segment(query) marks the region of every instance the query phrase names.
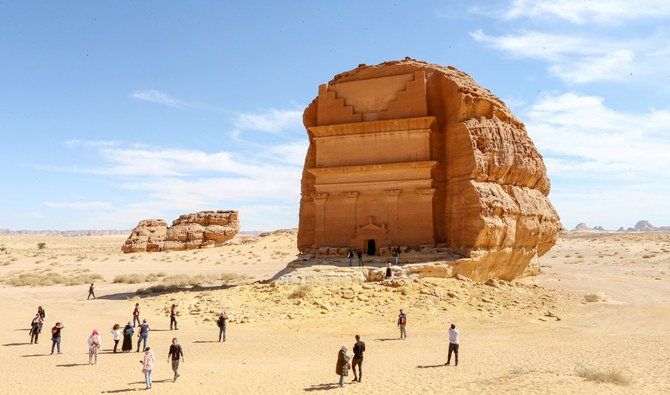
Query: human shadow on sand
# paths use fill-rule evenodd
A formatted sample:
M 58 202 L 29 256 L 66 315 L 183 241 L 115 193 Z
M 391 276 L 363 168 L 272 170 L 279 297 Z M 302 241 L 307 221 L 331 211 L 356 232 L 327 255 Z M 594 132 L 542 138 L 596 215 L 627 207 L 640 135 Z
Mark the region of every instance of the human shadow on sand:
M 321 384 L 313 385 L 309 387 L 302 389 L 306 392 L 319 391 L 323 391 L 332 390 L 340 388 L 339 384 L 335 383 L 329 383 L 325 384 Z
M 219 343 L 219 341 L 209 340 L 195 340 L 197 341 L 193 341 L 193 343 L 199 343 L 197 344 L 204 343 Z
M 397 338 L 377 338 L 379 339 L 374 339 L 374 341 L 382 341 L 380 342 L 389 341 L 398 341 L 403 339 Z
M 28 345 L 32 343 L 26 342 L 22 342 L 20 343 L 11 343 L 3 344 L 2 346 L 6 347 L 13 346 Z
M 35 357 L 48 356 L 51 354 L 29 354 L 25 355 L 21 355 L 20 357 Z
M 170 379 L 163 379 L 161 380 L 152 380 L 152 383 L 160 383 L 171 382 L 174 380 Z M 145 384 L 145 381 L 135 381 L 137 382 L 132 382 L 128 383 L 128 385 L 139 384 Z
M 437 364 L 435 365 L 417 365 L 416 369 L 434 368 L 444 367 L 448 365 L 442 364 Z
M 71 363 L 67 364 L 61 364 L 55 365 L 58 367 L 72 367 L 85 366 L 90 365 L 87 363 Z

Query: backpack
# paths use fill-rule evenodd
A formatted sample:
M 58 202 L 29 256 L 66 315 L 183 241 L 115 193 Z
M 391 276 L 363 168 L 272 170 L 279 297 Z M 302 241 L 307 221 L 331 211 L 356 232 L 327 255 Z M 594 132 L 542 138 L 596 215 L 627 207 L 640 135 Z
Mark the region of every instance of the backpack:
M 405 315 L 401 315 L 399 318 L 399 319 L 398 323 L 401 324 L 406 324 L 406 317 Z

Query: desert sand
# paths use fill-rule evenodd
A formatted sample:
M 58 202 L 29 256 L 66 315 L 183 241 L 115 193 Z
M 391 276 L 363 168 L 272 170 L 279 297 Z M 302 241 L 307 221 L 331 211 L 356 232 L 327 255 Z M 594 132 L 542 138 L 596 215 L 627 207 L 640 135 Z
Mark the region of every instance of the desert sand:
M 112 354 L 111 326 L 129 321 L 134 303 L 140 303 L 142 315 L 151 325 L 149 344 L 157 354 L 153 393 L 258 393 L 345 392 L 370 394 L 433 393 L 622 393 L 670 393 L 670 299 L 670 234 L 657 233 L 569 232 L 560 236 L 556 246 L 540 260 L 541 274 L 509 282 L 492 282 L 488 285 L 454 279 L 422 278 L 397 287 L 374 283 L 307 287 L 254 283 L 271 277 L 296 257 L 296 232 L 282 232 L 262 237 L 238 236 L 223 247 L 190 251 L 126 254 L 120 252 L 125 236 L 91 237 L 0 236 L 0 307 L 5 322 L 0 333 L 0 363 L 3 380 L 2 393 L 120 393 L 145 390 L 139 352 Z M 341 345 L 353 346 L 355 333 L 367 344 L 362 381 L 339 389 L 334 371 L 337 353 Z M 194 289 L 144 296 L 134 291 L 162 282 L 161 278 L 178 275 L 208 277 L 228 272 L 226 285 L 219 282 Z M 21 273 L 28 282 L 48 273 L 61 273 L 65 279 L 97 275 L 96 300 L 86 300 L 88 285 L 10 286 Z M 173 384 L 167 353 L 171 338 L 178 337 L 186 353 L 179 380 Z M 460 365 L 445 366 L 449 324 L 454 322 L 461 333 Z M 102 333 L 101 365 L 88 365 L 86 338 L 95 327 Z M 28 325 L 40 304 L 48 315 L 39 344 L 29 344 Z M 49 330 L 56 321 L 63 321 L 62 355 L 50 355 Z M 227 343 L 217 343 L 218 329 L 213 321 L 223 308 L 230 317 Z M 408 312 L 408 340 L 399 340 L 395 322 L 400 307 Z M 115 276 L 153 273 L 152 283 L 113 283 Z M 172 302 L 179 306 L 179 331 L 170 331 L 167 311 Z M 611 375 L 602 382 L 590 381 L 600 373 Z

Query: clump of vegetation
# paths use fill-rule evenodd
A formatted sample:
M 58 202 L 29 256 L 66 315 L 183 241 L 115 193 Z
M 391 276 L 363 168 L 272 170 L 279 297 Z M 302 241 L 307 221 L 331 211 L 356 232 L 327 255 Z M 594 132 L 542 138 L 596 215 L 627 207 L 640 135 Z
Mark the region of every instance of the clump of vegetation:
M 596 302 L 600 302 L 605 300 L 605 299 L 602 295 L 596 294 L 588 294 L 583 296 L 586 302 L 590 302 L 591 303 Z
M 241 275 L 233 273 L 221 273 L 219 274 L 200 274 L 192 276 L 185 274 L 180 274 L 162 277 L 162 284 L 158 284 L 150 287 L 138 289 L 136 293 L 141 294 L 145 294 L 176 291 L 181 289 L 195 287 L 201 287 L 205 285 L 209 285 L 221 283 L 227 284 L 247 280 L 251 278 L 249 275 Z
M 592 368 L 582 367 L 577 369 L 577 375 L 587 380 L 588 381 L 592 381 L 600 383 L 610 383 L 624 386 L 630 384 L 630 379 L 623 375 L 620 371 L 616 370 L 600 370 Z
M 13 286 L 47 286 L 59 284 L 70 285 L 77 285 L 88 284 L 103 278 L 100 274 L 95 273 L 91 274 L 65 275 L 58 273 L 47 271 L 49 272 L 37 273 L 24 273 L 4 279 L 2 283 Z
M 140 274 L 135 273 L 114 276 L 113 283 L 136 284 L 146 282 L 154 282 L 166 276 L 166 274 L 162 272 L 158 273 Z
M 45 248 L 46 248 L 46 243 L 44 242 L 40 242 L 36 244 L 38 245 L 37 246 L 39 250 L 41 250 Z
M 297 288 L 290 294 L 288 296 L 289 299 L 302 299 L 309 295 L 313 289 L 314 288 L 310 285 L 304 284 L 305 285 L 301 285 Z

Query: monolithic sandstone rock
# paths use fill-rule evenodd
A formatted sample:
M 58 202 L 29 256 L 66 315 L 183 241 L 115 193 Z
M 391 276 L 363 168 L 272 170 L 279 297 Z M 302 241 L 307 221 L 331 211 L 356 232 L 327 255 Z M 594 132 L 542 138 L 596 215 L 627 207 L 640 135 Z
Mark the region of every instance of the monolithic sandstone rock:
M 329 83 L 320 86 L 318 96 L 305 110 L 303 119 L 310 141 L 302 178 L 298 248 L 303 252 L 348 248 L 359 249 L 371 255 L 378 254 L 381 249 L 396 246 L 411 247 L 445 245 L 466 258 L 452 262 L 452 273 L 483 281 L 493 277 L 509 280 L 521 274 L 533 257 L 543 255 L 552 247 L 561 228 L 558 215 L 548 199 L 550 184 L 542 158 L 529 138 L 524 126 L 496 96 L 480 86 L 469 75 L 452 68 L 407 59 L 373 66 L 362 65 L 355 69 L 335 76 Z
M 217 246 L 234 237 L 239 231 L 238 211 L 204 211 L 193 214 L 186 214 L 173 221 L 172 226 L 168 228 L 165 220 L 144 220 L 134 229 L 122 248 L 124 253 L 143 251 L 183 250 Z

